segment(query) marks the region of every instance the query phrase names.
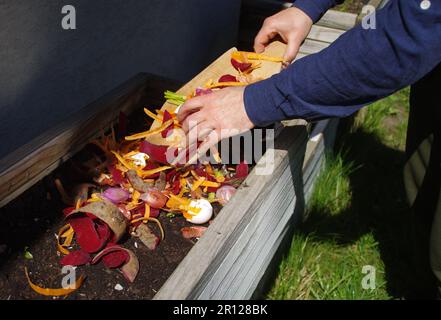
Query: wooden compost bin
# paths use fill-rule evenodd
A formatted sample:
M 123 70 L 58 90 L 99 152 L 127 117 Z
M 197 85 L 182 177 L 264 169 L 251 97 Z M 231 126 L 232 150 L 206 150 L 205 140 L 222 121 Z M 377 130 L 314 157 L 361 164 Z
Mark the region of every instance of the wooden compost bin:
M 285 237 L 290 234 L 294 224 L 302 215 L 304 204 L 309 197 L 324 157 L 325 149 L 333 145 L 337 124 L 336 120 L 321 121 L 312 126 L 295 120 L 277 125 L 275 145 L 265 153 L 257 163 L 257 168 L 269 159 L 274 159 L 274 172 L 270 175 L 257 175 L 255 167 L 239 188 L 235 196 L 221 211 L 205 233 L 181 262 L 156 295 L 154 299 L 248 299 L 258 296 L 267 276 L 267 271 Z M 146 105 L 161 106 L 164 89 L 176 90 L 179 84 L 174 81 L 148 74 L 141 73 L 114 90 L 65 122 L 45 133 L 6 157 L 0 160 L 0 207 L 8 203 L 51 172 L 81 149 L 92 139 L 115 123 L 121 110 L 127 114 Z M 330 11 L 313 28 L 301 49 L 298 58 L 321 50 L 355 24 L 357 15 Z M 284 3 L 272 1 L 244 1 L 242 19 L 246 25 L 254 28 L 241 28 L 240 45 L 245 48 L 266 16 L 282 8 Z

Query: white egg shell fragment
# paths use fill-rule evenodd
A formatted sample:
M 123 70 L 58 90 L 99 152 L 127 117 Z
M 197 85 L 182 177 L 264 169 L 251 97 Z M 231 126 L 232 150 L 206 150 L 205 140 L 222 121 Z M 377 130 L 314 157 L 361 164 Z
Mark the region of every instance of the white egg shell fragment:
M 145 167 L 146 165 L 146 160 L 148 157 L 148 155 L 144 153 L 138 153 L 136 154 L 131 156 L 132 160 L 134 160 L 134 164 L 138 166 Z
M 190 207 L 195 208 L 200 208 L 201 210 L 197 213 L 190 210 L 187 212 L 191 215 L 192 215 L 191 219 L 187 219 L 187 222 L 188 221 L 195 224 L 203 224 L 209 221 L 211 218 L 213 214 L 213 208 L 210 202 L 204 199 L 199 199 L 195 200 L 191 200 Z

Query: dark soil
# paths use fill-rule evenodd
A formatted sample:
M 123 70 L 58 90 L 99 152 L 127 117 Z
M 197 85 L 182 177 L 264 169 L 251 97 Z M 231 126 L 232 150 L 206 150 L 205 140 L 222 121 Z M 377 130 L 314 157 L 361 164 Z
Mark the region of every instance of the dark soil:
M 68 162 L 45 178 L 12 202 L 0 209 L 0 299 L 54 299 L 35 293 L 28 285 L 24 270 L 25 266 L 29 269 L 31 280 L 39 286 L 50 288 L 60 288 L 63 275 L 61 274 L 60 255 L 57 251 L 55 235 L 63 224 L 62 211 L 66 206 L 62 202 L 53 182 L 55 177 L 62 177 L 64 182 L 71 171 Z M 106 269 L 102 263 L 95 265 L 76 268 L 77 276 L 83 274 L 88 277 L 79 290 L 67 297 L 67 299 L 151 299 L 171 274 L 192 247 L 195 242 L 183 238 L 180 231 L 182 227 L 191 225 L 181 215 L 168 219 L 164 211 L 159 218 L 164 228 L 165 238 L 154 251 L 150 251 L 139 241 L 129 236 L 119 244 L 133 251 L 138 257 L 140 264 L 140 271 L 134 283 L 128 283 L 117 269 Z M 144 127 L 146 117 L 136 113 L 132 119 L 141 119 Z M 24 254 L 25 246 L 32 255 L 33 259 L 26 259 Z M 156 224 L 149 224 L 159 237 L 160 232 Z M 119 283 L 124 289 L 119 291 L 114 288 Z M 131 128 L 139 124 L 134 124 L 132 120 Z M 134 247 L 136 241 L 138 248 Z

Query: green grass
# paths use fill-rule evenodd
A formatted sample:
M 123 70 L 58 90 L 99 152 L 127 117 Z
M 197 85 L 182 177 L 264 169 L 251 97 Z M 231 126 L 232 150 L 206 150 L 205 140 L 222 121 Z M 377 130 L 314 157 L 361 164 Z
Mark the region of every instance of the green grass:
M 340 5 L 335 7 L 334 10 L 345 12 L 353 13 L 358 14 L 360 13 L 363 6 L 363 1 L 359 0 L 347 0 Z
M 386 299 L 408 297 L 411 293 L 409 240 L 409 210 L 407 206 L 401 177 L 404 158 L 404 149 L 408 110 L 408 88 L 401 91 L 366 108 L 355 117 L 352 122 L 347 121 L 345 131 L 338 140 L 335 154 L 327 156 L 326 162 L 317 180 L 305 214 L 305 220 L 296 231 L 292 240 L 291 248 L 280 264 L 277 277 L 267 296 L 268 299 Z M 376 270 L 376 289 L 363 289 L 361 284 L 364 276 L 361 269 L 366 265 L 374 266 Z

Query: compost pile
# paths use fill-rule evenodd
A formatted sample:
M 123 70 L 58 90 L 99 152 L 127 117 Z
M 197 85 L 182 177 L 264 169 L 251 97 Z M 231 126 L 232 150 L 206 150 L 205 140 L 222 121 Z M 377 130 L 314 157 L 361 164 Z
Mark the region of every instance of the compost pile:
M 193 97 L 207 94 L 226 87 L 247 85 L 262 79 L 253 78 L 252 71 L 260 67 L 259 60 L 271 61 L 281 63 L 282 59 L 249 52 L 236 51 L 232 53 L 231 63 L 238 75 L 225 74 L 215 81 L 211 80 L 196 89 L 190 95 L 185 96 L 169 91 L 164 92 L 169 107 L 153 112 L 145 108 L 145 114 L 154 121 L 148 130 L 118 139 L 113 128 L 110 133 L 90 142 L 95 151 L 89 167 L 92 171 L 93 181 L 75 186 L 74 190 L 66 191 L 61 180 L 57 179 L 55 183 L 64 203 L 69 206 L 63 211 L 65 224 L 58 232 L 56 245 L 61 257 L 60 264 L 74 266 L 102 263 L 109 269 L 119 269 L 129 283 L 135 281 L 140 268 L 139 262 L 134 252 L 120 245 L 121 240 L 128 235 L 138 238 L 148 250 L 154 250 L 165 236 L 161 223 L 157 218 L 161 214 L 175 214 L 198 226 L 181 228 L 182 236 L 188 238 L 199 238 L 208 227 L 202 225 L 212 222 L 213 214 L 213 204 L 225 205 L 235 193 L 236 189 L 247 176 L 250 168 L 244 161 L 235 166 L 222 164 L 216 148 L 210 149 L 214 164 L 197 162 L 193 164 L 178 164 L 168 159 L 177 158 L 183 154 L 187 159 L 192 158 L 187 149 L 180 144 L 184 138 L 177 117 L 177 113 L 180 106 Z M 79 277 L 74 285 L 69 288 L 51 289 L 40 287 L 32 282 L 26 269 L 27 279 L 32 289 L 41 294 L 51 296 L 67 295 L 80 287 L 84 280 L 83 276 Z M 119 135 L 127 130 L 124 117 L 120 117 L 118 131 Z M 150 226 L 152 222 L 159 227 L 160 235 L 155 234 Z

